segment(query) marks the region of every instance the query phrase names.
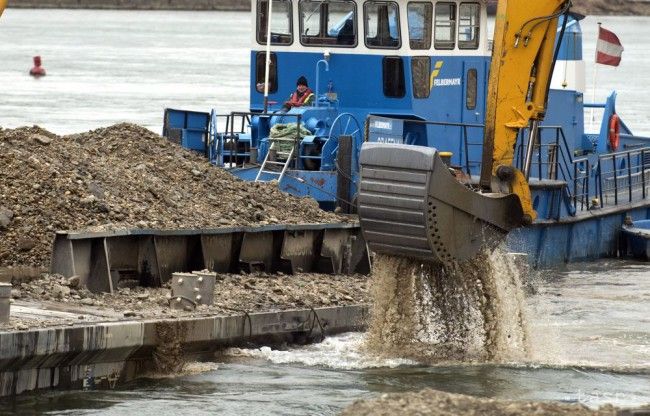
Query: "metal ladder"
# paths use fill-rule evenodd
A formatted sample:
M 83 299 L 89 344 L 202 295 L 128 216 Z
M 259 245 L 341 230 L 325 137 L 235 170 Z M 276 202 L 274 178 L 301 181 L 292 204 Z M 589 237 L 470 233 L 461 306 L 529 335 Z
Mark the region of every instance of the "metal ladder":
M 268 160 L 271 153 L 271 149 L 273 149 L 274 143 L 272 143 L 259 170 L 255 178 L 255 182 L 260 182 L 260 178 L 263 173 L 267 173 L 273 175 L 278 175 L 277 181 L 279 185 L 284 176 L 289 165 L 291 163 L 296 146 L 294 145 L 289 152 L 277 152 L 276 154 L 282 157 L 286 157 L 285 161 L 281 162 Z M 265 170 L 266 165 L 273 165 L 282 166 L 281 172 L 270 170 Z M 275 141 L 280 141 L 284 140 L 294 142 L 296 141 L 293 139 L 272 139 Z

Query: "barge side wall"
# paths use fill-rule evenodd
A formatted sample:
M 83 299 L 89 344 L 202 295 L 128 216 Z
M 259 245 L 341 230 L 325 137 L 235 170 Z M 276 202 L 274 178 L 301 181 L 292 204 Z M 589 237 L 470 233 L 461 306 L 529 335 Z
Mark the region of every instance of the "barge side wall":
M 229 347 L 259 345 L 273 346 L 288 343 L 304 343 L 322 340 L 322 336 L 364 329 L 368 313 L 367 305 L 241 314 L 232 316 L 218 316 L 182 319 L 111 322 L 79 326 L 46 328 L 26 331 L 0 332 L 0 396 L 13 396 L 31 391 L 53 389 L 110 388 L 156 370 L 156 356 L 160 354 L 168 355 L 173 350 L 179 351 L 177 357 L 164 357 L 165 361 L 209 361 L 215 359 L 215 353 Z

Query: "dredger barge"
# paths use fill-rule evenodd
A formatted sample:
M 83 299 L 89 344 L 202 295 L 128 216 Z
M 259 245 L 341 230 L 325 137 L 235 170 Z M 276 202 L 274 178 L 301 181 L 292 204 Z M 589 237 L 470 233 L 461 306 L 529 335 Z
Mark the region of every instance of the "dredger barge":
M 186 147 L 204 153 L 214 164 L 228 168 L 232 174 L 249 181 L 274 181 L 287 193 L 315 198 L 324 208 L 359 213 L 372 249 L 440 260 L 447 256 L 465 258 L 486 243 L 484 226 L 498 233 L 493 244 L 506 237 L 508 250 L 527 253 L 532 264 L 542 267 L 564 262 L 625 254 L 628 249 L 619 243 L 619 232 L 626 217 L 640 221 L 650 216 L 648 185 L 650 166 L 650 138 L 635 136 L 616 111 L 616 92 L 600 103 L 585 103 L 585 64 L 582 53 L 581 16 L 570 13 L 566 3 L 550 4 L 539 10 L 517 9 L 516 2 L 503 2 L 497 16 L 494 43 L 488 38 L 486 2 L 272 1 L 253 1 L 249 112 L 205 113 L 166 109 L 164 135 Z M 300 76 L 306 77 L 315 97 L 312 104 L 281 110 Z M 594 132 L 586 130 L 585 113 L 600 113 Z M 276 134 L 287 125 L 292 134 Z

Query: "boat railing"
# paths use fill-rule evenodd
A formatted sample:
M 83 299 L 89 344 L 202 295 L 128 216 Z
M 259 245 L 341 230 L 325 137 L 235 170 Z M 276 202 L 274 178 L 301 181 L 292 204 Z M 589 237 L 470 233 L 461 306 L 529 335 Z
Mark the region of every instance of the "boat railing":
M 643 147 L 598 156 L 596 173 L 599 187 L 597 196 L 602 207 L 615 206 L 621 203 L 631 203 L 643 200 L 649 197 L 650 173 L 650 147 Z
M 598 188 L 594 183 L 594 178 L 592 172 L 592 160 L 588 157 L 574 158 L 574 153 L 570 148 L 565 133 L 561 126 L 546 126 L 539 126 L 539 132 L 533 153 L 534 157 L 531 163 L 531 177 L 528 181 L 532 184 L 554 182 L 554 186 L 563 183 L 561 191 L 562 198 L 566 203 L 568 215 L 574 215 L 578 211 L 589 209 L 593 194 Z M 526 155 L 528 131 L 521 129 L 515 156 L 515 165 L 518 169 L 523 170 L 524 155 Z M 559 211 L 555 209 L 553 211 L 559 215 Z M 559 199 L 554 202 L 559 204 Z
M 213 109 L 210 116 L 210 121 L 208 139 L 208 152 L 209 160 L 221 165 L 228 167 L 236 167 L 244 163 L 246 155 L 239 151 L 240 143 L 239 144 L 240 135 L 248 133 L 251 123 L 251 119 L 252 113 L 244 112 L 232 112 L 228 114 L 218 114 Z M 224 124 L 223 130 L 219 127 Z
M 574 177 L 569 169 L 573 162 L 572 153 L 569 149 L 567 139 L 561 126 L 539 126 L 539 134 L 537 142 L 535 143 L 534 156 L 531 165 L 531 175 L 536 175 L 537 180 L 561 180 L 568 183 Z M 522 171 L 524 158 L 527 146 L 526 142 L 523 138 L 527 138 L 527 130 L 521 130 L 515 157 L 515 166 Z
M 481 133 L 480 137 L 482 138 L 482 130 L 485 128 L 484 124 L 460 123 L 452 122 L 430 121 L 421 121 L 424 123 L 435 126 L 448 127 L 455 127 L 460 128 L 462 148 L 462 154 L 459 156 L 462 164 L 460 168 L 471 177 L 472 175 L 472 167 L 477 167 L 480 171 L 481 160 L 473 160 L 471 154 L 475 154 L 479 155 L 483 152 L 479 151 L 472 153 L 470 147 L 480 146 L 482 148 L 483 144 L 482 140 L 479 142 L 470 142 L 469 133 L 469 129 L 481 129 Z
M 621 203 L 630 203 L 648 198 L 650 182 L 650 147 L 627 149 L 623 151 L 600 155 L 592 154 L 574 158 L 574 152 L 569 148 L 567 139 L 561 127 L 557 126 L 541 126 L 531 167 L 532 174 L 538 177 L 532 179 L 564 181 L 567 185 L 567 191 L 565 195 L 569 198 L 572 208 L 569 212 L 573 214 L 578 211 L 593 210 L 608 206 L 615 206 Z M 521 169 L 526 149 L 525 138 L 527 133 L 522 130 L 516 153 L 516 166 Z
M 573 175 L 571 200 L 574 208 L 573 213 L 586 210 L 596 206 L 592 197 L 592 192 L 594 195 L 601 186 L 597 186 L 595 190 L 593 185 L 590 187 L 592 168 L 592 163 L 588 157 L 584 157 L 573 160 Z
M 270 119 L 276 115 L 291 120 L 295 119 L 297 135 L 294 141 L 294 146 L 299 146 L 300 140 L 300 127 L 302 123 L 302 115 L 286 113 L 281 114 L 269 113 L 235 111 L 225 114 L 217 114 L 214 109 L 211 114 L 208 139 L 209 159 L 218 165 L 230 168 L 243 167 L 247 164 L 256 164 L 255 155 L 250 149 L 260 144 L 254 142 L 250 133 L 253 126 L 253 117 L 258 116 L 257 129 L 270 129 Z M 295 169 L 297 166 L 297 157 L 293 162 Z M 262 120 L 266 121 L 262 127 Z
M 540 126 L 531 164 L 531 185 L 540 184 L 560 189 L 562 199 L 569 215 L 574 215 L 578 212 L 596 209 L 645 199 L 649 197 L 650 177 L 650 147 L 638 148 L 629 148 L 621 152 L 599 155 L 591 153 L 576 158 L 576 151 L 571 149 L 564 131 L 561 126 Z M 461 156 L 454 159 L 462 164 L 461 169 L 471 176 L 474 165 L 480 169 L 480 160 L 471 160 L 472 156 L 480 155 L 482 151 L 471 151 L 471 146 L 483 146 L 482 142 L 470 142 L 470 129 L 485 129 L 483 124 L 474 124 L 406 119 L 392 119 L 404 122 L 406 131 L 406 124 L 413 123 L 435 126 L 458 128 L 461 141 Z M 515 152 L 514 164 L 518 169 L 522 169 L 526 146 L 527 131 L 522 129 Z M 420 144 L 407 142 L 405 134 L 404 144 Z M 553 212 L 560 213 L 556 208 Z

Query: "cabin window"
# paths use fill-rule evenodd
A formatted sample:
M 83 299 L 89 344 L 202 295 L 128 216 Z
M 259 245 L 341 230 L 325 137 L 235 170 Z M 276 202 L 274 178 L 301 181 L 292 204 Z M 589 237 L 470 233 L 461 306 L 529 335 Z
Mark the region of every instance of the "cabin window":
M 454 49 L 455 45 L 456 12 L 456 3 L 440 2 L 435 5 L 435 28 L 434 45 L 435 49 Z
M 264 93 L 265 71 L 266 52 L 257 52 L 255 66 L 256 71 L 255 74 L 256 91 L 263 94 Z M 277 84 L 277 57 L 275 53 L 270 53 L 269 78 L 269 93 L 277 92 L 278 87 Z
M 399 22 L 398 7 L 397 3 L 391 2 L 369 1 L 364 4 L 365 38 L 365 44 L 370 48 L 383 48 L 398 49 L 401 45 Z
M 351 1 L 320 1 L 308 0 L 299 2 L 300 16 L 300 41 L 303 45 L 310 46 L 331 46 L 354 47 L 357 43 L 357 24 L 355 3 Z
M 467 74 L 466 89 L 466 106 L 467 110 L 473 110 L 476 108 L 477 94 L 477 70 L 473 68 L 468 70 Z
M 461 3 L 459 9 L 458 38 L 458 45 L 460 49 L 477 49 L 479 45 L 480 21 L 480 7 L 478 3 Z
M 431 45 L 432 29 L 432 18 L 433 8 L 431 3 L 427 2 L 412 2 L 408 4 L 408 17 L 409 38 L 410 48 L 415 50 L 430 49 Z
M 383 91 L 385 96 L 393 98 L 401 98 L 405 96 L 405 84 L 403 58 L 396 56 L 388 56 L 383 58 Z
M 289 45 L 293 42 L 292 31 L 292 5 L 290 0 L 273 0 L 272 6 L 271 39 L 271 44 L 276 45 Z M 258 0 L 257 5 L 257 40 L 259 44 L 267 44 L 267 25 L 268 1 L 264 0 Z
M 412 57 L 411 62 L 411 66 L 414 98 L 428 98 L 430 93 L 430 65 L 431 59 L 427 56 L 421 56 L 417 57 Z

